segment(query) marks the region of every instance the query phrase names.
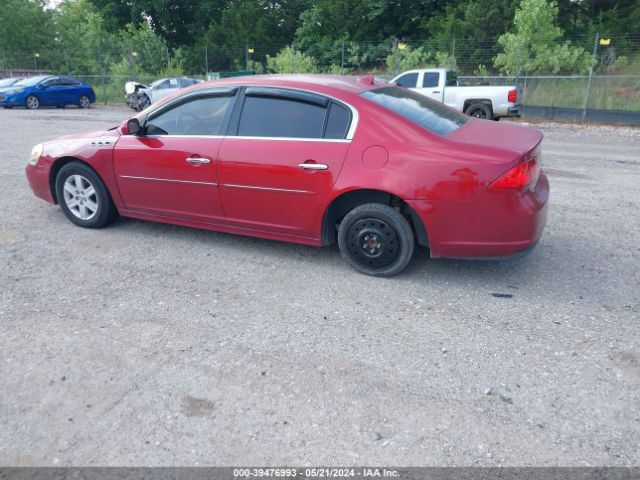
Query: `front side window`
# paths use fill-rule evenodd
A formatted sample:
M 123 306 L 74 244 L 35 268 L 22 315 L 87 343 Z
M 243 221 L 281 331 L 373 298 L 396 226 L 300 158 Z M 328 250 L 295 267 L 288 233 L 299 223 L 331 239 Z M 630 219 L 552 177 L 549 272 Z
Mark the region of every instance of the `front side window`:
M 201 97 L 186 101 L 149 119 L 146 125 L 146 135 L 222 135 L 225 122 L 225 117 L 234 96 L 221 96 Z
M 404 75 L 397 79 L 395 83 L 399 86 L 407 88 L 416 88 L 418 79 L 418 72 L 408 73 Z
M 391 86 L 367 91 L 361 94 L 365 98 L 399 115 L 429 131 L 440 135 L 444 135 L 457 129 L 468 121 L 469 117 L 424 96 L 412 91 Z
M 238 129 L 238 136 L 273 137 L 311 138 L 322 138 L 325 116 L 327 108 L 319 104 L 274 96 L 246 96 Z

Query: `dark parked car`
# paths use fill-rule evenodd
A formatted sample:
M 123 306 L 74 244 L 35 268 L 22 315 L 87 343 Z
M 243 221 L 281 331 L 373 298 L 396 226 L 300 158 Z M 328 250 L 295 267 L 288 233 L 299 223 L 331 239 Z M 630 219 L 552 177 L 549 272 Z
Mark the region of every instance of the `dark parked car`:
M 42 106 L 54 106 L 63 107 L 67 105 L 77 105 L 82 108 L 88 108 L 90 104 L 95 102 L 95 94 L 91 86 L 71 77 L 46 75 L 24 78 L 9 86 L 0 89 L 0 103 L 4 108 L 21 107 L 36 109 Z

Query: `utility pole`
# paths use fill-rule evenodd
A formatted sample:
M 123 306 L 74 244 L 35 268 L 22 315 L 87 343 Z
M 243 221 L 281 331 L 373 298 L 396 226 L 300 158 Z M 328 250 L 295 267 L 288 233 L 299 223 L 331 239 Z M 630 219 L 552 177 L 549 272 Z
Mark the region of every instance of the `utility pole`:
M 588 78 L 587 87 L 583 104 L 582 121 L 586 120 L 586 116 L 588 105 L 592 80 L 594 66 L 595 66 L 597 55 L 597 50 L 599 38 L 599 32 L 597 32 L 595 38 L 593 52 L 592 60 L 590 65 Z
M 344 74 L 344 70 L 345 50 L 345 43 L 343 39 L 341 46 L 341 65 L 340 74 L 342 75 Z

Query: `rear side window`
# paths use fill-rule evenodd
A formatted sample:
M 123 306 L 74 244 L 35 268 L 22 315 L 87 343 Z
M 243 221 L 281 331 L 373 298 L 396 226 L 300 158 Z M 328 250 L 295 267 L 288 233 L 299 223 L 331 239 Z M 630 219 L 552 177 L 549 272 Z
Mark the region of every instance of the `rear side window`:
M 311 138 L 322 138 L 326 108 L 320 105 L 291 99 L 275 97 L 246 96 L 238 129 L 238 136 L 274 137 Z
M 437 87 L 439 82 L 439 75 L 441 75 L 437 72 L 425 72 L 423 78 L 422 87 L 424 88 L 428 88 Z
M 418 73 L 416 72 L 414 73 L 408 73 L 398 78 L 395 82 L 398 86 L 409 88 L 416 88 L 418 79 Z
M 348 109 L 336 103 L 332 103 L 330 107 L 324 138 L 333 139 L 343 139 L 346 137 L 351 121 L 351 115 Z
M 360 94 L 365 98 L 405 118 L 429 131 L 440 135 L 444 135 L 459 128 L 467 122 L 469 117 L 415 92 L 391 86 L 368 91 Z

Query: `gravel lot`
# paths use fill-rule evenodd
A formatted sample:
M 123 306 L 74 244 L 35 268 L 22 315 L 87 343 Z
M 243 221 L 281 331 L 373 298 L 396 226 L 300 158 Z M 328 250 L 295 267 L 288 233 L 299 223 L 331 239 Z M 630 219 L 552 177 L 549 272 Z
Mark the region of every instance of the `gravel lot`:
M 547 229 L 537 249 L 525 259 L 503 262 L 431 260 L 420 250 L 405 273 L 394 279 L 369 278 L 349 269 L 335 248 L 320 249 L 124 219 L 102 231 L 83 230 L 67 221 L 60 210 L 32 195 L 23 172 L 32 145 L 64 133 L 111 126 L 130 115 L 125 109 L 98 107 L 90 109 L 1 110 L 0 280 L 0 465 L 485 465 L 640 465 L 640 214 L 640 129 L 538 124 L 545 134 L 544 164 L 553 188 Z M 511 298 L 495 298 L 492 293 L 511 294 Z

